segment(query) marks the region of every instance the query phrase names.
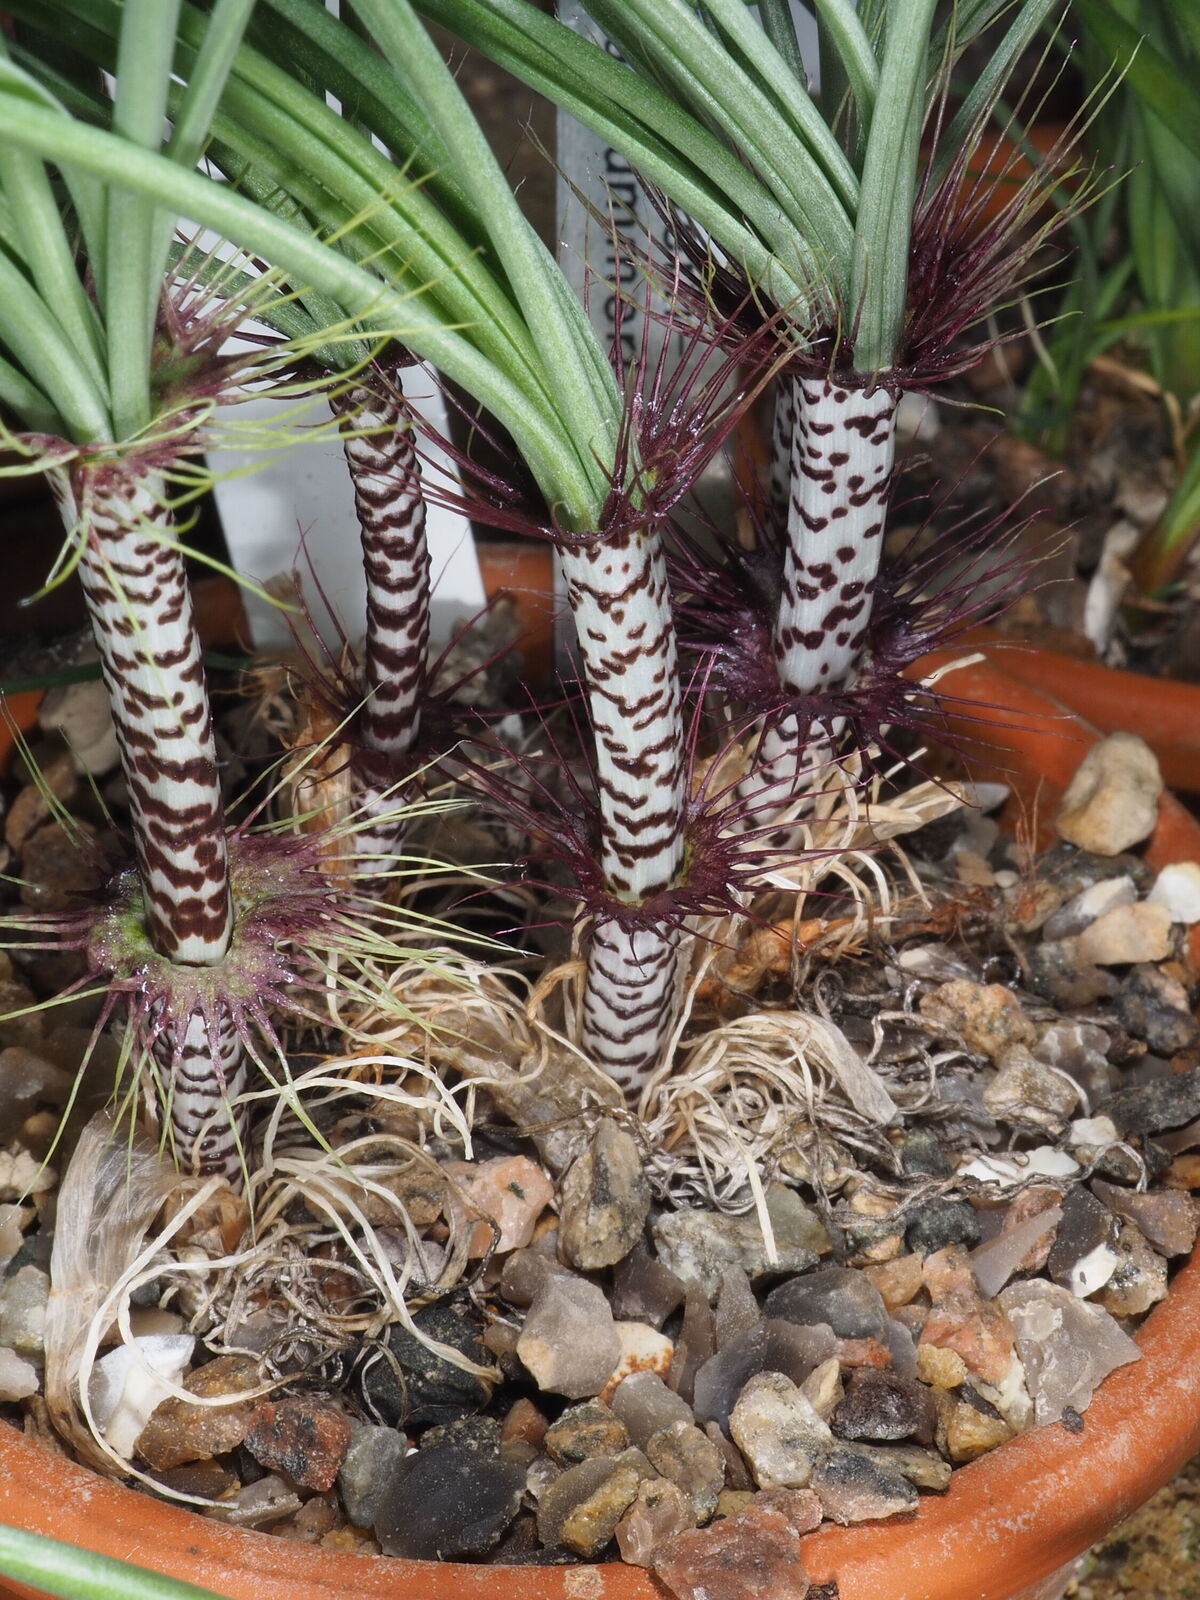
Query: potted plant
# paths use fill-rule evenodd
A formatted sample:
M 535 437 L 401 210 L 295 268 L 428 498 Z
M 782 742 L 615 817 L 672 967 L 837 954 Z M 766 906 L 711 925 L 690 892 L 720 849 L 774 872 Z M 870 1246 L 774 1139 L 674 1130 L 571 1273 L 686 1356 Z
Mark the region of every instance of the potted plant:
M 906 275 L 878 264 L 905 258 L 932 7 L 889 31 L 860 178 L 818 129 L 796 78 L 775 85 L 814 142 L 786 190 L 795 213 L 775 252 L 745 236 L 747 274 L 717 331 L 757 368 L 751 394 L 778 364 L 781 322 L 808 362 L 813 341 L 830 340 L 824 377 L 798 376 L 802 411 L 781 433 L 790 505 L 777 580 L 785 603 L 745 631 L 767 663 L 765 693 L 741 697 L 759 729 L 744 747 L 742 773 L 714 798 L 693 777 L 662 531 L 667 515 L 738 414 L 719 386 L 642 370 L 614 378 L 586 322 L 507 191 L 441 60 L 407 4 L 363 0 L 358 9 L 407 97 L 384 102 L 390 143 L 437 150 L 445 210 L 471 218 L 486 264 L 458 275 L 452 255 L 471 235 L 447 233 L 449 218 L 386 203 L 356 211 L 370 144 L 274 62 L 184 7 L 181 82 L 188 88 L 216 38 L 222 71 L 208 101 L 218 160 L 239 178 L 239 194 L 158 153 L 147 113 L 141 141 L 67 115 L 63 101 L 95 115 L 78 79 L 32 51 L 0 77 L 0 129 L 28 159 L 58 164 L 76 181 L 129 186 L 151 219 L 157 205 L 224 233 L 304 298 L 309 337 L 351 341 L 358 357 L 394 342 L 439 365 L 509 430 L 549 508 L 542 523 L 563 554 L 596 737 L 595 832 L 568 816 L 543 826 L 576 868 L 588 942 L 578 1042 L 585 1059 L 633 1097 L 667 1067 L 680 953 L 697 916 L 738 901 L 755 848 L 777 857 L 794 850 L 786 831 L 812 801 L 800 775 L 832 765 L 839 783 L 854 782 L 843 745 L 930 703 L 899 674 L 930 638 L 921 613 L 901 599 L 874 609 L 879 528 L 889 475 L 892 391 L 905 385 L 897 342 Z M 400 395 L 372 370 L 369 386 L 346 391 L 345 432 L 360 479 L 369 559 L 396 537 L 401 554 L 380 585 L 402 584 L 411 603 L 388 646 L 420 668 L 422 561 L 413 523 L 423 492 Z M 388 1593 L 399 1581 L 441 1592 L 446 1569 L 315 1556 L 214 1526 L 202 1528 L 166 1507 L 152 1558 L 168 1565 L 212 1533 L 199 1577 L 221 1592 L 295 1595 L 346 1580 L 355 1594 Z M 818 456 L 825 500 L 849 529 L 835 616 L 819 568 L 795 534 L 819 516 L 801 481 L 808 449 Z M 333 34 L 322 6 L 272 0 L 272 9 L 313 46 L 307 57 L 376 82 L 380 63 L 348 31 Z M 65 0 L 54 14 L 86 19 L 86 48 L 120 68 L 145 8 Z M 361 829 L 374 835 L 366 867 L 394 848 L 374 831 L 394 774 L 367 718 Z M 784 267 L 811 204 L 844 271 L 832 288 Z M 200 1056 L 238 1009 L 217 981 L 207 1002 L 175 1008 Z M 305 134 L 305 161 L 322 163 L 323 185 L 286 195 L 272 169 Z M 772 212 L 729 150 L 710 137 L 703 152 L 760 218 Z M 88 1508 L 111 1507 L 113 1539 L 149 1514 L 125 1491 L 107 1485 L 87 1490 Z M 872 97 L 863 40 L 835 9 L 862 122 Z M 152 39 L 164 101 L 175 15 L 158 14 Z M 447 252 L 433 277 L 419 260 L 404 278 L 405 249 L 435 234 Z M 844 1595 L 858 1582 L 853 1559 L 822 1534 L 814 1559 L 835 1563 Z M 231 1070 L 210 1058 L 200 1072 L 210 1104 L 226 1099 Z M 46 1481 L 15 1440 L 13 1494 Z M 999 706 L 1000 746 L 1014 688 L 986 679 L 982 701 Z M 538 1573 L 538 1592 L 572 1592 L 578 1576 Z M 1042 1548 L 1020 1556 L 1030 1577 L 1062 1561 Z M 494 1570 L 460 1569 L 454 1579 L 496 1592 Z M 150 1023 L 172 1021 L 170 990 L 149 998 Z M 516 519 L 518 502 L 493 482 L 492 513 Z M 202 1161 L 237 1177 L 228 1150 L 200 1147 Z M 605 1574 L 606 1589 L 646 1591 L 644 1576 Z M 851 305 L 862 340 L 846 346 L 837 325 Z M 681 6 L 677 21 L 702 65 L 704 46 Z M 271 50 L 290 65 L 295 36 L 272 31 Z M 744 13 L 721 2 L 722 23 L 739 39 Z M 1003 49 L 1011 55 L 1035 12 L 1027 7 Z M 244 1551 L 257 1546 L 267 1569 L 247 1576 Z M 899 641 L 891 658 L 880 647 L 880 616 Z M 135 637 L 149 631 L 152 611 L 132 607 Z M 1042 777 L 1050 767 L 1044 746 L 1024 759 Z M 748 344 L 737 322 L 749 310 L 761 313 Z M 411 741 L 415 699 L 395 709 Z M 825 449 L 831 429 L 864 449 Z M 774 299 L 763 334 L 759 287 Z M 461 321 L 471 295 L 487 319 Z M 112 609 L 100 614 L 101 633 L 119 632 Z M 187 1040 L 170 1051 L 173 1074 L 183 1065 Z M 287 309 L 268 296 L 265 311 L 283 322 Z M 367 692 L 391 686 L 367 667 Z M 358 444 L 382 434 L 383 457 Z M 531 1590 L 529 1574 L 515 1574 L 514 1593 Z M 1022 721 L 1041 709 L 1035 697 L 1022 705 Z M 702 606 L 688 620 L 696 645 Z M 104 529 L 84 529 L 90 550 Z M 128 892 L 154 893 L 145 877 Z M 999 257 L 985 255 L 987 284 Z M 242 1130 L 226 1116 L 235 1149 Z M 21 266 L 37 271 L 31 245 Z

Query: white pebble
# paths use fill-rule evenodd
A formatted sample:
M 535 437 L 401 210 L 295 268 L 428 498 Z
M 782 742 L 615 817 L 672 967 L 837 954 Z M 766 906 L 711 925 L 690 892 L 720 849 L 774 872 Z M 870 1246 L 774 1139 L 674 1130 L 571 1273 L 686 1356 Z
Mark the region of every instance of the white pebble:
M 137 1439 L 156 1407 L 172 1394 L 172 1387 L 180 1382 L 193 1354 L 195 1339 L 190 1335 L 151 1335 L 117 1347 L 95 1364 L 88 1387 L 92 1414 L 107 1443 L 119 1456 L 130 1457 Z
M 1173 922 L 1191 924 L 1200 921 L 1200 863 L 1187 861 L 1168 865 L 1161 870 L 1147 897 L 1149 901 L 1165 906 Z
M 8 1402 L 18 1401 L 38 1392 L 40 1385 L 37 1369 L 29 1362 L 23 1359 L 7 1347 L 0 1346 L 0 1400 Z
M 1022 1182 L 1032 1176 L 1059 1177 L 1071 1177 L 1079 1171 L 1078 1164 L 1062 1152 L 1050 1146 L 1043 1146 L 1027 1152 L 1018 1152 L 1005 1156 L 987 1155 L 976 1157 L 960 1169 L 960 1175 L 977 1178 L 981 1181 L 1008 1185 Z

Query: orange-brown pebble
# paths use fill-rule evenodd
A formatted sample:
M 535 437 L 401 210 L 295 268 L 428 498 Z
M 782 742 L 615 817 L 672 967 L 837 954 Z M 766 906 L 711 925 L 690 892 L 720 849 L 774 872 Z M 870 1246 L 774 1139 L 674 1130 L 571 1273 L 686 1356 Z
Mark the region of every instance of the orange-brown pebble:
M 835 1353 L 840 1366 L 847 1368 L 886 1368 L 891 1366 L 891 1351 L 879 1341 L 870 1337 L 853 1339 L 838 1339 Z
M 548 1427 L 548 1420 L 527 1397 L 522 1397 L 513 1404 L 502 1421 L 500 1436 L 501 1444 L 520 1440 L 536 1447 L 540 1446 Z
M 914 1252 L 885 1263 L 870 1265 L 863 1268 L 864 1275 L 882 1297 L 889 1314 L 910 1303 L 919 1292 L 923 1284 L 922 1257 Z
M 980 1297 L 968 1256 L 961 1246 L 954 1245 L 932 1254 L 924 1261 L 923 1276 L 933 1304 L 921 1332 L 921 1343 L 956 1350 L 970 1370 L 991 1383 L 1001 1383 L 1008 1372 L 1015 1341 L 1012 1328 L 1000 1307 Z

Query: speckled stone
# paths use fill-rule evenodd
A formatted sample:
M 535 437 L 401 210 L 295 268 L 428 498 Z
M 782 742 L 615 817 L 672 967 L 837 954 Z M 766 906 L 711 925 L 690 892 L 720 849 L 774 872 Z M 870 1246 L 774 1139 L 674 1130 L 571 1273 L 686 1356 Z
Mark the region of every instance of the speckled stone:
M 718 1294 L 725 1268 L 739 1265 L 752 1279 L 766 1272 L 799 1272 L 817 1263 L 818 1253 L 802 1244 L 777 1245 L 777 1259 L 772 1263 L 758 1221 L 753 1215 L 736 1216 L 715 1212 L 697 1210 L 669 1212 L 653 1223 L 652 1232 L 660 1259 L 682 1282 L 699 1282 L 710 1299 Z
M 943 1390 L 935 1391 L 938 1414 L 938 1445 L 953 1463 L 961 1465 L 974 1460 L 1013 1437 L 1012 1429 L 992 1406 L 966 1385 L 962 1390 L 954 1393 Z
M 980 1055 L 995 1057 L 1007 1046 L 1015 1044 L 1032 1045 L 1036 1039 L 1036 1032 L 1015 995 L 1000 984 L 982 985 L 966 979 L 955 979 L 922 996 L 919 1002 L 919 1010 L 923 1016 L 957 1033 L 970 1050 Z
M 725 1486 L 725 1464 L 723 1454 L 699 1427 L 687 1422 L 676 1422 L 652 1435 L 645 1446 L 646 1456 L 657 1472 L 680 1487 L 691 1501 L 697 1522 L 705 1522 L 715 1511 L 719 1493 Z
M 1195 1244 L 1200 1216 L 1200 1207 L 1192 1196 L 1178 1191 L 1155 1191 L 1140 1193 L 1097 1179 L 1091 1185 L 1097 1197 L 1116 1215 L 1134 1223 L 1152 1246 L 1168 1257 L 1189 1253 Z
M 830 1429 L 795 1384 L 778 1373 L 762 1372 L 749 1380 L 730 1416 L 730 1433 L 745 1457 L 760 1488 L 803 1488 L 808 1484 L 817 1458 L 834 1442 Z
M 266 1468 L 279 1470 L 298 1485 L 322 1491 L 332 1488 L 350 1444 L 351 1425 L 344 1413 L 311 1397 L 301 1396 L 258 1404 L 248 1421 L 244 1441 L 246 1449 Z
M 1013 1347 L 1013 1332 L 998 1305 L 981 1299 L 967 1254 L 957 1245 L 927 1257 L 922 1271 L 933 1304 L 921 1332 L 921 1343 L 952 1349 L 962 1356 L 969 1369 L 989 1381 L 1000 1382 L 1008 1371 Z
M 639 1240 L 649 1214 L 651 1198 L 640 1147 L 631 1134 L 608 1117 L 601 1120 L 583 1153 L 576 1159 L 561 1182 L 559 1248 L 564 1259 L 583 1272 L 608 1268 L 624 1258 Z
M 1118 1261 L 1115 1269 L 1096 1299 L 1102 1307 L 1116 1317 L 1141 1316 L 1167 1296 L 1167 1259 L 1152 1248 L 1138 1228 L 1131 1222 L 1121 1221 L 1115 1246 Z
M 1079 1105 L 1079 1092 L 1067 1077 L 1043 1063 L 1025 1046 L 1013 1046 L 1004 1050 L 996 1060 L 997 1072 L 994 1080 L 983 1089 L 984 1106 L 997 1118 L 1059 1132 Z
M 1131 1036 L 1146 1041 L 1150 1050 L 1165 1057 L 1190 1049 L 1200 1038 L 1200 1026 L 1193 1015 L 1185 986 L 1155 965 L 1143 964 L 1134 967 L 1122 984 L 1115 1002 L 1115 1012 L 1121 1024 Z
M 241 1356 L 218 1356 L 186 1377 L 184 1387 L 199 1398 L 230 1397 L 230 1405 L 197 1405 L 171 1396 L 158 1406 L 138 1437 L 135 1448 L 140 1458 L 154 1470 L 164 1471 L 192 1462 L 207 1460 L 236 1448 L 245 1438 L 250 1416 L 258 1402 L 254 1399 L 237 1398 L 261 1387 L 263 1374 L 258 1360 Z
M 916 1487 L 904 1477 L 849 1446 L 840 1446 L 827 1451 L 815 1465 L 811 1486 L 821 1502 L 825 1515 L 839 1524 L 845 1525 L 872 1519 L 881 1519 L 914 1510 L 919 1498 Z
M 563 1466 L 570 1466 L 593 1456 L 616 1456 L 630 1444 L 630 1437 L 625 1426 L 609 1407 L 596 1400 L 567 1408 L 545 1434 L 544 1446 L 551 1459 Z
M 939 1197 L 926 1202 L 910 1213 L 904 1236 L 905 1243 L 909 1251 L 920 1258 L 954 1244 L 973 1245 L 980 1237 L 979 1223 L 973 1208 L 965 1202 Z
M 561 1544 L 586 1559 L 596 1558 L 614 1536 L 618 1523 L 636 1497 L 640 1483 L 653 1475 L 646 1458 L 636 1451 L 628 1451 L 619 1456 L 588 1459 L 565 1471 L 542 1494 L 538 1508 L 538 1533 L 544 1545 Z
M 1184 1126 L 1200 1117 L 1200 1067 L 1121 1089 L 1096 1109 L 1109 1116 L 1124 1136 L 1135 1134 L 1152 1134 Z

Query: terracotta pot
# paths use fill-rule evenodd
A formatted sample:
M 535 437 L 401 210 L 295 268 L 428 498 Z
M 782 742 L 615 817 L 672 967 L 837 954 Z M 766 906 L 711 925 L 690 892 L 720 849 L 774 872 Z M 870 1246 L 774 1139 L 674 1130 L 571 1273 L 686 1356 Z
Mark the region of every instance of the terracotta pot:
M 1095 662 L 1011 640 L 985 627 L 968 634 L 963 647 L 979 645 L 1005 674 L 1035 688 L 1046 689 L 1071 710 L 1104 733 L 1128 729 L 1141 735 L 1156 753 L 1165 781 L 1172 789 L 1200 790 L 1200 685 L 1118 670 Z
M 1110 1375 L 1090 1405 L 1081 1435 L 1056 1425 L 1029 1432 L 955 1474 L 945 1496 L 925 1496 L 909 1521 L 825 1529 L 803 1541 L 804 1566 L 813 1582 L 837 1581 L 841 1600 L 1045 1600 L 1057 1592 L 1055 1573 L 1149 1497 L 1200 1448 L 1200 1251 L 1174 1278 L 1170 1295 L 1138 1331 L 1141 1360 Z M 428 1564 L 339 1554 L 217 1524 L 95 1477 L 6 1427 L 0 1427 L 0 1519 L 192 1581 L 232 1600 L 593 1600 L 661 1600 L 661 1590 L 646 1573 L 631 1568 L 501 1568 Z M 1061 705 L 985 663 L 954 672 L 943 681 L 948 691 L 976 704 L 952 720 L 988 747 L 973 769 L 1011 782 L 1022 805 L 1047 820 L 1066 780 L 1095 734 L 1068 718 Z M 1200 857 L 1200 825 L 1168 795 L 1146 855 L 1152 864 Z M 0 1594 L 29 1596 L 35 1592 L 13 1585 Z

